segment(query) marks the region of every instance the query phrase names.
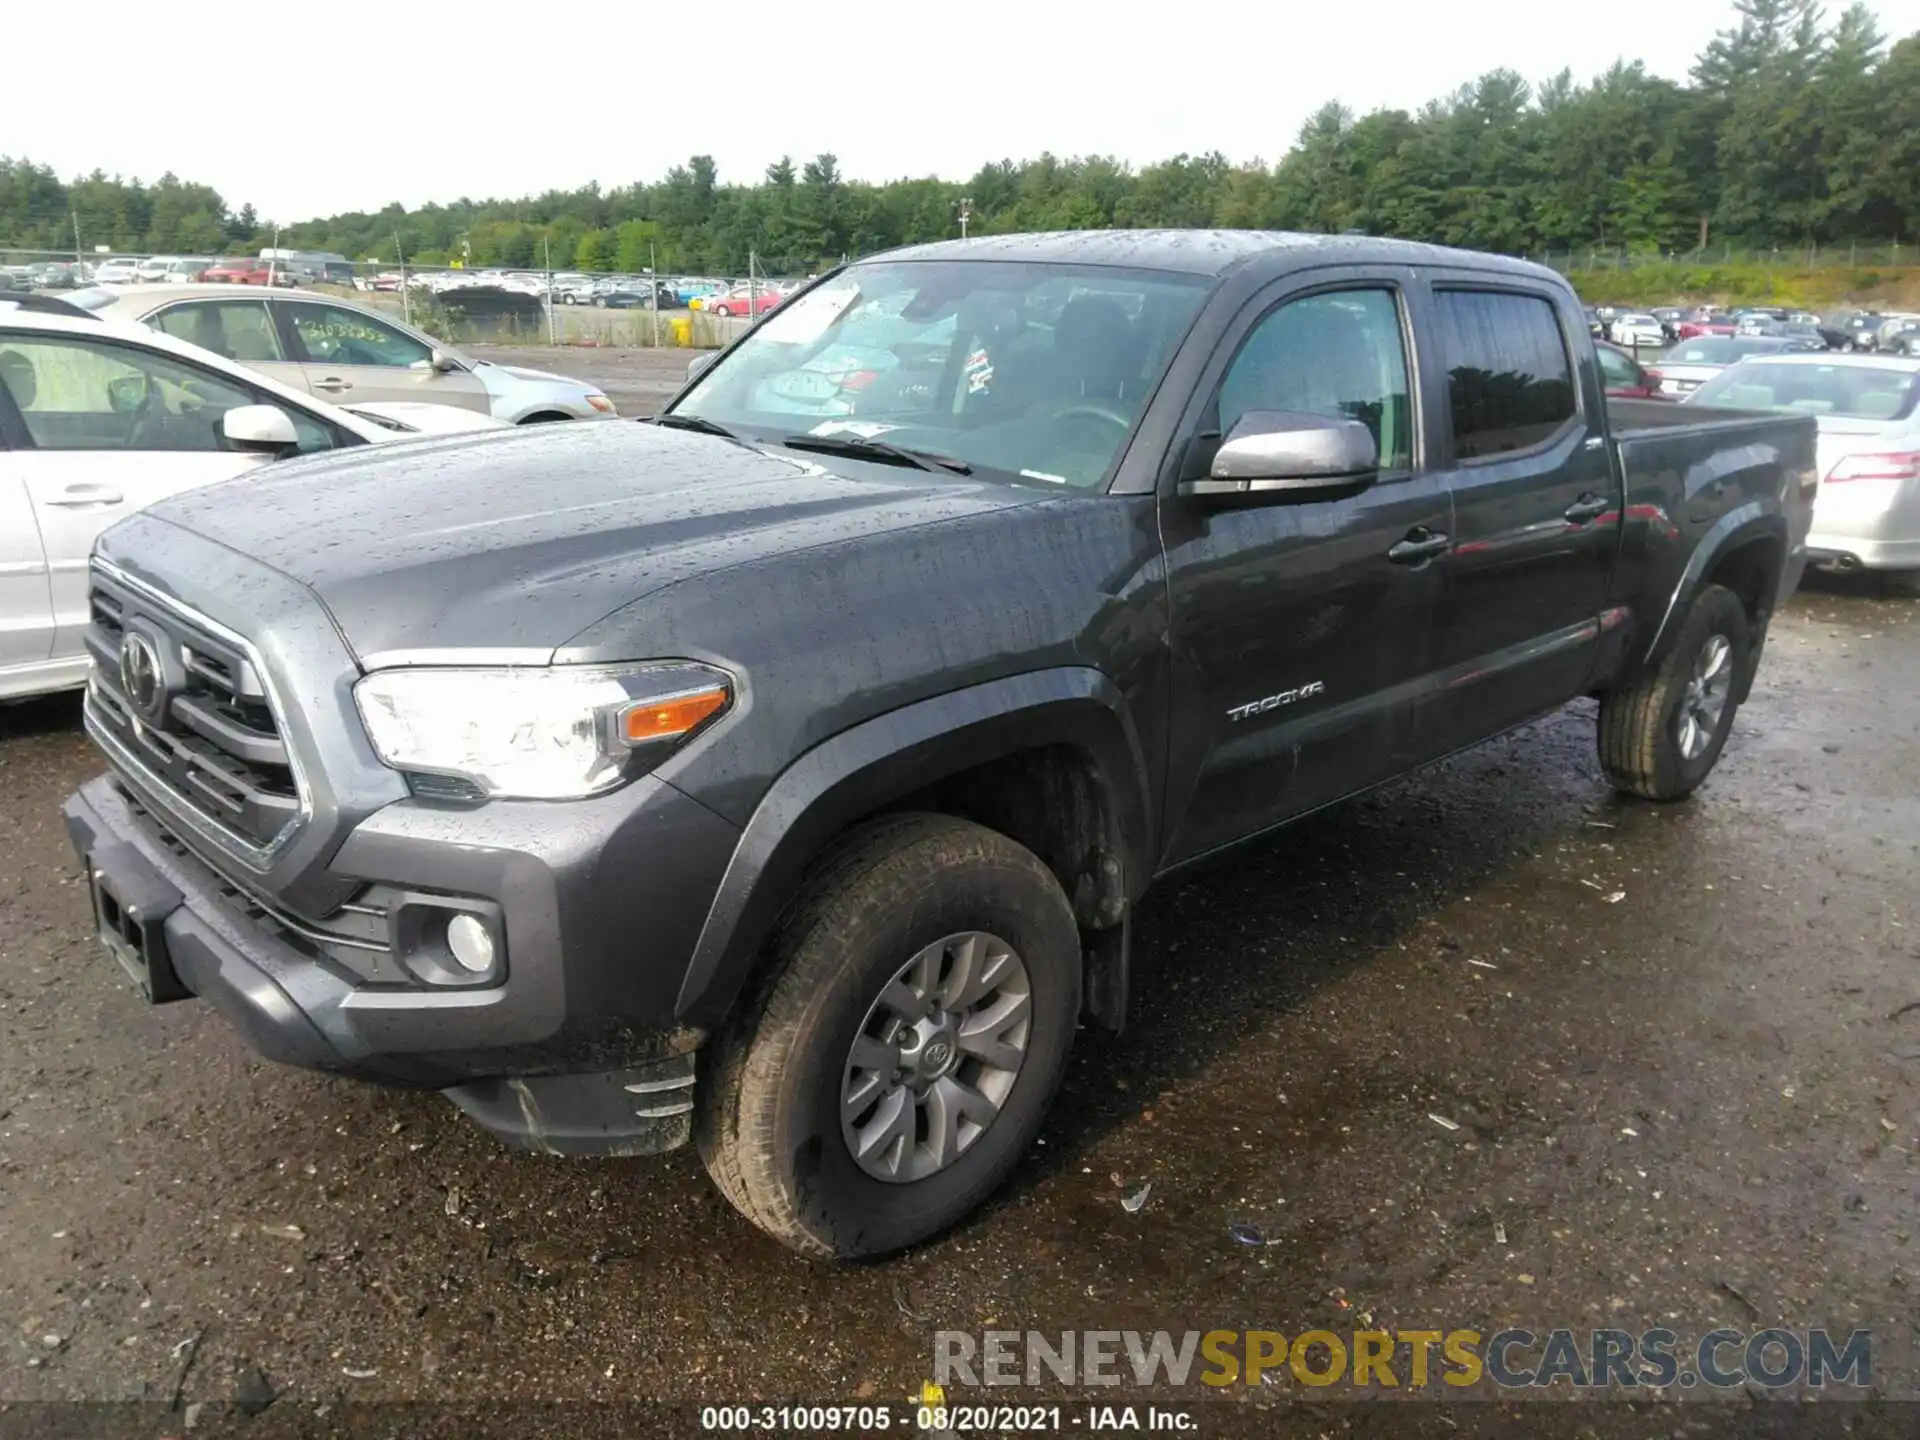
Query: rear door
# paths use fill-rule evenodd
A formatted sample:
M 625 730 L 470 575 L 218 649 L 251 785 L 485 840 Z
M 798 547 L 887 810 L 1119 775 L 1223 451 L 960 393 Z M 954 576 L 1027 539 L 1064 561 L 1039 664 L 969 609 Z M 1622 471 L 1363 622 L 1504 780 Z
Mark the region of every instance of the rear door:
M 202 347 L 297 390 L 306 389 L 304 368 L 288 355 L 264 296 L 188 300 L 175 303 L 147 316 L 144 323 L 171 336 Z
M 1470 743 L 1582 693 L 1598 653 L 1599 621 L 1619 535 L 1617 499 L 1594 368 L 1577 362 L 1590 342 L 1574 343 L 1578 316 L 1545 281 L 1469 273 L 1433 276 L 1426 298 L 1445 386 L 1444 473 L 1454 508 L 1450 587 L 1438 634 L 1439 688 L 1421 721 L 1434 754 Z
M 432 367 L 432 346 L 377 317 L 356 308 L 296 297 L 277 297 L 270 302 L 279 317 L 281 337 L 289 354 L 300 362 L 307 391 L 338 404 L 372 400 L 448 404 L 491 414 L 490 396 L 481 381 L 463 368 L 440 372 Z
M 1163 490 L 1161 512 L 1177 666 L 1167 862 L 1188 859 L 1367 786 L 1403 768 L 1411 739 L 1409 698 L 1430 662 L 1432 627 L 1445 591 L 1444 547 L 1452 516 L 1444 477 L 1429 473 L 1418 423 L 1423 408 L 1413 377 L 1408 271 L 1343 265 L 1337 284 L 1295 276 L 1254 301 L 1230 328 L 1196 395 L 1183 448 L 1188 471 L 1203 475 L 1222 434 L 1246 411 L 1291 410 L 1362 420 L 1373 430 L 1383 461 L 1376 483 L 1342 498 L 1225 506 Z

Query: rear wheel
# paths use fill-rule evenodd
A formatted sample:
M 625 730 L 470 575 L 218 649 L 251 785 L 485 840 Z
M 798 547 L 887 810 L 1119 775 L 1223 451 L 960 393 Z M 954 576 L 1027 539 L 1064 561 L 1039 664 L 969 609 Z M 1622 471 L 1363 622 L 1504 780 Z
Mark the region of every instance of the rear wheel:
M 1903 597 L 1920 597 L 1920 568 L 1884 572 L 1884 586 L 1890 594 Z
M 1063 1073 L 1079 1012 L 1081 971 L 1078 932 L 1059 882 L 1031 852 L 999 833 L 949 817 L 919 815 L 888 818 L 851 837 L 827 862 L 773 937 L 764 986 L 708 1052 L 696 1133 L 702 1157 L 721 1190 L 747 1218 L 787 1246 L 816 1259 L 886 1254 L 934 1236 L 973 1210 L 1000 1184 L 1032 1141 Z
M 723 318 L 730 318 L 731 314 L 730 307 L 724 304 L 714 306 L 710 307 L 712 313 L 717 316 Z
M 1599 754 L 1604 769 L 1616 788 L 1652 800 L 1677 800 L 1691 793 L 1710 774 L 1726 742 L 1737 708 L 1732 694 L 1751 663 L 1751 632 L 1745 609 L 1737 594 L 1719 585 L 1703 588 L 1688 611 L 1672 648 L 1657 668 L 1603 698 L 1598 731 Z

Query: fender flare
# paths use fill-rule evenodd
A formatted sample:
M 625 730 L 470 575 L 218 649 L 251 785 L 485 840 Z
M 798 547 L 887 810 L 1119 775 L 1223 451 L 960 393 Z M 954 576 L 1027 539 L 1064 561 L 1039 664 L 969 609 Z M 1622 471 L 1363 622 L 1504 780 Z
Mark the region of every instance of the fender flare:
M 1137 899 L 1152 873 L 1153 804 L 1145 753 L 1120 689 L 1102 671 L 1088 667 L 1061 667 L 989 681 L 915 703 L 855 725 L 808 750 L 779 775 L 750 816 L 715 894 L 676 1002 L 676 1018 L 685 1023 L 715 1026 L 727 1015 L 748 979 L 767 935 L 817 857 L 847 826 L 891 801 L 960 771 L 1035 746 L 1065 744 L 1091 758 L 1119 855 L 1127 900 Z
M 1642 664 L 1654 664 L 1678 627 L 1689 604 L 1705 583 L 1705 577 L 1726 553 L 1755 539 L 1766 539 L 1778 543 L 1784 569 L 1790 548 L 1786 517 L 1776 508 L 1756 499 L 1727 511 L 1701 536 L 1672 590 L 1653 635 L 1643 654 Z M 1769 597 L 1767 612 L 1771 615 L 1773 597 Z

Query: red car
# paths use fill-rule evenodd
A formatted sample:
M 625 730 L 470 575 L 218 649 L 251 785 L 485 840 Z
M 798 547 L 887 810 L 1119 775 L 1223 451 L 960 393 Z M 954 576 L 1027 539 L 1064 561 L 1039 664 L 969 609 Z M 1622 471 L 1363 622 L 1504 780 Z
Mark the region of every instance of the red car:
M 1642 365 L 1623 348 L 1605 342 L 1596 342 L 1596 350 L 1602 373 L 1605 392 L 1608 397 L 1670 401 L 1672 397 L 1661 393 L 1662 376 L 1660 372 Z
M 1736 325 L 1733 319 L 1725 313 L 1709 307 L 1704 307 L 1693 312 L 1675 326 L 1674 333 L 1677 340 L 1682 341 L 1708 335 L 1731 335 L 1736 333 Z
M 782 298 L 779 294 L 767 288 L 754 289 L 745 285 L 734 287 L 731 291 L 708 298 L 703 307 L 705 313 L 723 317 L 735 315 L 759 315 L 776 306 Z
M 270 284 L 270 274 L 268 266 L 262 262 L 247 258 L 238 258 L 220 262 L 202 272 L 199 278 L 204 282 L 264 285 Z

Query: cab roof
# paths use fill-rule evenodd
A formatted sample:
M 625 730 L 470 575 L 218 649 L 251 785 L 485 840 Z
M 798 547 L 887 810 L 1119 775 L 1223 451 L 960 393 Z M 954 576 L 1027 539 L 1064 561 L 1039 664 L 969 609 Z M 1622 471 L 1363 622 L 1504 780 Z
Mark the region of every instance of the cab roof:
M 1328 264 L 1443 266 L 1503 271 L 1565 282 L 1556 272 L 1523 260 L 1415 242 L 1360 236 L 1221 229 L 1156 229 L 1148 230 L 1092 230 L 983 236 L 905 247 L 869 257 L 857 263 L 903 260 L 1017 261 L 1152 269 L 1219 278 L 1252 262 L 1278 272 Z

